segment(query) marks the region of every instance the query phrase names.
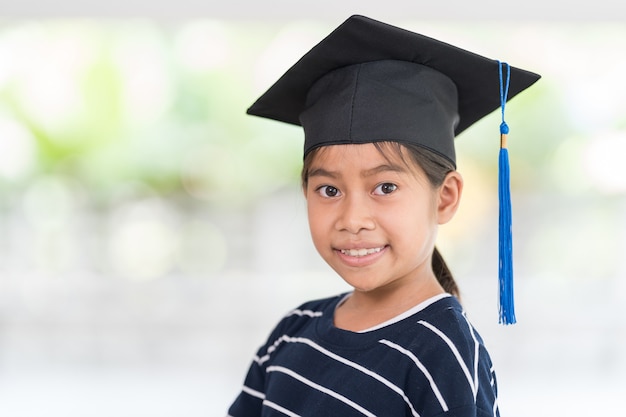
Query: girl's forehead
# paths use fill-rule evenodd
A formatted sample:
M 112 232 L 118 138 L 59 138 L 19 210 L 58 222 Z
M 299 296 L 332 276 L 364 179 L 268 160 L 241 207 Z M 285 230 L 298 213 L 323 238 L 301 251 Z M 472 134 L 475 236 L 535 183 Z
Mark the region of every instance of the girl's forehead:
M 397 148 L 380 144 L 376 145 L 372 143 L 367 143 L 363 144 L 342 144 L 325 146 L 318 149 L 312 159 L 312 165 L 342 164 L 349 161 L 356 165 L 365 166 L 382 163 L 391 164 L 406 165 L 406 161 L 400 153 L 400 147 Z
M 422 169 L 409 154 L 409 151 L 400 144 L 387 142 L 380 143 L 352 144 L 331 145 L 318 148 L 313 155 L 307 171 L 309 175 L 318 175 L 322 172 L 326 174 L 370 176 L 376 173 L 389 172 L 409 174 L 421 180 L 424 174 Z

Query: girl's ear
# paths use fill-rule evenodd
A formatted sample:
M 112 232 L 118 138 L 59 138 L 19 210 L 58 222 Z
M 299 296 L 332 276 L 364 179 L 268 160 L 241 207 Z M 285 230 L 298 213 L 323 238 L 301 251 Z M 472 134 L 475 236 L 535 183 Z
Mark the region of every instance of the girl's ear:
M 459 206 L 463 188 L 463 178 L 457 171 L 453 171 L 448 173 L 438 191 L 437 219 L 439 224 L 445 224 L 453 218 Z

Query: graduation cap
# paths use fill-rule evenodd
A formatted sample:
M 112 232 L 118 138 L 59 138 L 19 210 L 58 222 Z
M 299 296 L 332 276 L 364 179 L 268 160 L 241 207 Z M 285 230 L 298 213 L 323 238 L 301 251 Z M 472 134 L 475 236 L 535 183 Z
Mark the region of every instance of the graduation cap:
M 318 147 L 336 144 L 355 144 L 389 141 L 414 144 L 428 149 L 447 158 L 456 166 L 454 138 L 477 121 L 500 107 L 502 111 L 501 144 L 500 195 L 501 199 L 500 228 L 500 321 L 506 324 L 515 322 L 512 298 L 512 281 L 510 225 L 510 202 L 502 201 L 508 199 L 508 155 L 506 151 L 506 135 L 508 128 L 504 122 L 504 106 L 507 101 L 537 81 L 541 76 L 479 55 L 438 40 L 359 15 L 350 17 L 300 59 L 248 109 L 246 113 L 304 127 L 305 136 L 304 155 Z

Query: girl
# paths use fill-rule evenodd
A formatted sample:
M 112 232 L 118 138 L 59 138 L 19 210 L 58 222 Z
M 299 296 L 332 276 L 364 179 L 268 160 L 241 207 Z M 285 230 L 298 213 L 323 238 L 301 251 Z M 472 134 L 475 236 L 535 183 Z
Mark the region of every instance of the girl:
M 450 272 L 435 247 L 438 226 L 451 220 L 459 204 L 464 182 L 455 169 L 454 136 L 499 106 L 497 62 L 438 41 L 360 16 L 353 16 L 305 55 L 249 109 L 248 113 L 303 126 L 305 133 L 304 162 L 302 180 L 312 238 L 319 255 L 354 289 L 350 293 L 305 303 L 284 317 L 255 356 L 242 390 L 228 412 L 233 417 L 274 416 L 498 416 L 496 378 L 482 340 L 468 320 L 457 298 L 458 290 Z M 509 98 L 537 81 L 538 75 L 510 67 Z

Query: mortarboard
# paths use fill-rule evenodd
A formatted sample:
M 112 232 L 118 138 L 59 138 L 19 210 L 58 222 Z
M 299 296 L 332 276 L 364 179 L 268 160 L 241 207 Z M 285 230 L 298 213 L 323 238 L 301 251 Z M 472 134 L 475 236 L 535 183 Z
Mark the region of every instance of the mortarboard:
M 503 113 L 502 136 L 509 132 L 504 122 L 504 106 L 507 101 L 537 81 L 541 77 L 534 73 L 506 65 L 506 83 L 503 79 L 502 63 L 432 38 L 362 16 L 356 15 L 350 17 L 302 57 L 248 109 L 246 113 L 304 127 L 305 137 L 304 154 L 320 146 L 391 141 L 416 144 L 442 155 L 456 165 L 454 138 L 477 121 L 500 107 Z M 502 275 L 510 274 L 507 280 L 512 280 L 510 230 L 510 203 L 501 203 L 500 275 L 501 321 L 506 324 L 515 322 L 512 306 L 512 282 L 503 284 Z M 501 180 L 501 199 L 508 199 L 508 153 L 505 162 L 501 151 Z M 508 296 L 510 305 L 501 306 Z
M 334 143 L 365 143 L 386 140 L 415 143 L 444 155 L 454 163 L 454 137 L 501 105 L 497 80 L 499 65 L 496 61 L 428 37 L 362 16 L 355 15 L 348 19 L 308 52 L 296 63 L 248 109 L 247 113 L 304 127 L 305 135 L 305 154 L 313 148 Z M 537 74 L 510 66 L 510 83 L 508 95 L 510 99 L 539 79 Z

